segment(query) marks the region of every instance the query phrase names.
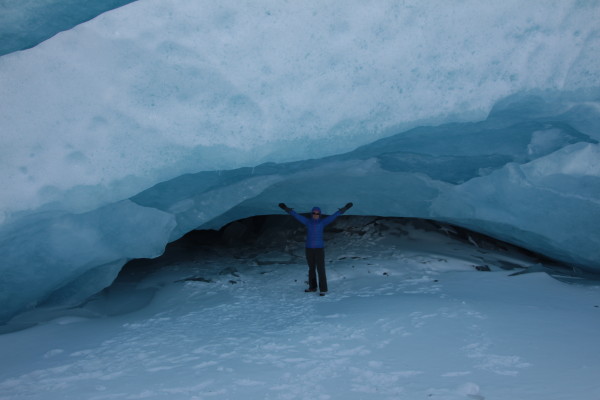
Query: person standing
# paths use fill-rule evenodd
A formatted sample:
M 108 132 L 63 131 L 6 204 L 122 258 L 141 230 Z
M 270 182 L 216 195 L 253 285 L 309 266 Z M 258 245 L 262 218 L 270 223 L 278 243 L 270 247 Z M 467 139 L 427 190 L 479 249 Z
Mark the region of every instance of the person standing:
M 292 209 L 288 207 L 284 203 L 280 203 L 279 207 L 292 216 L 301 223 L 306 226 L 307 231 L 305 251 L 308 268 L 308 279 L 309 287 L 304 292 L 316 292 L 318 288 L 322 297 L 328 290 L 325 266 L 324 239 L 323 238 L 324 228 L 338 217 L 347 211 L 354 204 L 350 202 L 328 217 L 321 218 L 321 209 L 318 207 L 313 207 L 311 211 L 311 218 L 307 218 L 299 214 Z

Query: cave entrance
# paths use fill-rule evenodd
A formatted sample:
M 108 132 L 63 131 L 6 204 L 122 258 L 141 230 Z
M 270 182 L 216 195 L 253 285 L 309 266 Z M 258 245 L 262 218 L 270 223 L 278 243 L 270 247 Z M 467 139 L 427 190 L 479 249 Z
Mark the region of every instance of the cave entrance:
M 571 272 L 558 262 L 523 248 L 468 229 L 433 220 L 413 218 L 370 216 L 342 216 L 325 228 L 326 257 L 328 262 L 334 262 L 345 257 L 365 258 L 374 251 L 391 252 L 414 248 L 437 257 L 452 256 L 445 253 L 453 242 L 456 247 L 471 248 L 473 269 L 480 271 L 502 270 L 515 270 L 515 273 L 526 272 L 529 266 L 540 265 L 555 272 L 567 275 Z M 134 259 L 125 265 L 115 282 L 132 282 L 168 266 L 179 265 L 183 267 L 219 257 L 236 259 L 257 265 L 288 264 L 305 265 L 304 254 L 305 227 L 287 215 L 259 215 L 231 222 L 218 230 L 193 230 L 178 240 L 168 244 L 163 255 L 153 259 Z M 372 243 L 377 243 L 377 249 L 372 248 Z M 439 248 L 441 243 L 445 243 L 443 250 Z M 493 253 L 496 257 L 488 257 Z

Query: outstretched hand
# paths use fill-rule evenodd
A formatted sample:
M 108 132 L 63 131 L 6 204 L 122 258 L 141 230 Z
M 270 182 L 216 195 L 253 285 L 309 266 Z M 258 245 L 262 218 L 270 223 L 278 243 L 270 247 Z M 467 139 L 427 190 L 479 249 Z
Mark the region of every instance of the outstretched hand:
M 289 213 L 291 210 L 291 208 L 287 207 L 285 203 L 279 203 L 279 205 L 277 205 L 285 211 Z
M 340 209 L 341 212 L 344 213 L 350 208 L 354 205 L 352 204 L 354 203 L 350 202 L 345 205 L 345 206 Z

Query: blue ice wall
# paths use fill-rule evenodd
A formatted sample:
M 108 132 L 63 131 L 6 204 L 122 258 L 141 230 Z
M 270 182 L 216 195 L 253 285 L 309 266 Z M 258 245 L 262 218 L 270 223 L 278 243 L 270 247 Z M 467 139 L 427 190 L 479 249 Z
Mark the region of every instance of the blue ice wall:
M 136 204 L 174 214 L 177 224 L 170 240 L 176 239 L 196 227 L 216 229 L 231 221 L 258 214 L 279 212 L 276 204 L 282 201 L 302 212 L 317 204 L 330 214 L 347 201 L 356 203 L 351 212 L 365 215 L 406 216 L 443 220 L 491 235 L 558 259 L 573 267 L 594 270 L 600 261 L 596 250 L 600 244 L 600 235 L 595 227 L 600 220 L 600 149 L 598 142 L 581 122 L 596 113 L 586 111 L 586 107 L 557 115 L 555 111 L 576 98 L 563 95 L 557 98 L 548 92 L 542 96 L 516 96 L 500 101 L 486 120 L 478 122 L 444 124 L 436 127 L 420 127 L 388 137 L 341 155 L 282 164 L 268 163 L 251 168 L 190 174 L 162 183 L 131 198 Z
M 0 304 L 0 320 L 47 300 L 73 305 L 109 284 L 126 259 L 159 255 L 166 243 L 197 227 L 216 227 L 245 216 L 279 212 L 275 205 L 282 200 L 300 210 L 319 204 L 328 212 L 350 200 L 356 204 L 353 213 L 442 219 L 502 238 L 557 258 L 576 268 L 600 270 L 597 253 L 599 212 L 600 62 L 599 3 L 572 1 L 482 3 L 477 0 L 445 4 L 417 1 L 258 2 L 176 0 L 142 0 L 128 4 L 60 33 L 33 48 L 0 57 L 0 207 Z
M 130 3 L 136 0 L 97 0 L 84 2 L 79 0 L 0 0 L 0 56 L 13 52 L 30 48 L 60 32 L 68 30 L 79 24 L 89 20 L 104 12 Z

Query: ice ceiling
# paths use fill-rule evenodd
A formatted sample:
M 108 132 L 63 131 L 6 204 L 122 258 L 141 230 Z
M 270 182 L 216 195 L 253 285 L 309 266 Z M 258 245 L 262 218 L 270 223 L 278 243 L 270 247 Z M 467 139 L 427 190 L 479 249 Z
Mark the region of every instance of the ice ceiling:
M 30 22 L 44 17 L 29 2 L 3 1 L 3 37 L 17 42 L 24 31 L 50 37 L 57 25 L 66 30 L 32 48 L 0 56 L 0 250 L 0 322 L 43 301 L 74 304 L 110 284 L 127 259 L 160 255 L 166 243 L 195 228 L 216 228 L 238 218 L 279 212 L 276 204 L 283 201 L 301 211 L 318 203 L 327 213 L 352 200 L 355 214 L 431 218 L 454 223 L 536 250 L 579 269 L 600 271 L 600 67 L 600 3 L 575 1 L 492 2 L 396 1 L 259 1 L 138 0 L 71 28 L 70 23 L 89 19 L 83 7 L 64 7 L 69 21 L 47 28 Z M 60 19 L 61 11 L 45 17 Z M 106 8 L 126 3 L 112 1 Z M 22 49 L 31 46 L 22 38 Z

